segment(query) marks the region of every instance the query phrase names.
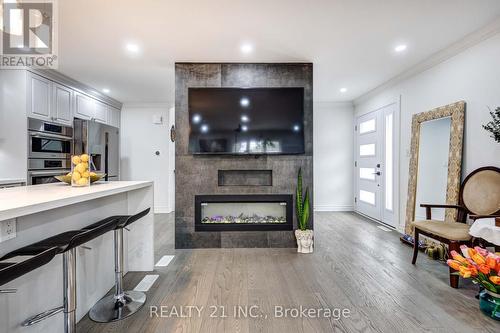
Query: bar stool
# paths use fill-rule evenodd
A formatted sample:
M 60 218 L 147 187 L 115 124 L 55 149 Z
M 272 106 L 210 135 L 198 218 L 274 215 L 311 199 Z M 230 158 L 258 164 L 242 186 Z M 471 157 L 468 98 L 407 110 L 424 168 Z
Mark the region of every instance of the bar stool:
M 23 322 L 21 326 L 30 326 L 50 317 L 62 311 L 64 312 L 64 333 L 72 333 L 76 332 L 76 248 L 81 245 L 105 233 L 114 229 L 119 220 L 114 216 L 105 219 L 94 224 L 94 228 L 68 231 L 14 251 L 0 259 L 2 261 L 18 256 L 33 255 L 55 248 L 56 250 L 55 254 L 63 254 L 63 293 L 64 299 L 63 306 L 49 310 L 34 316 Z
M 145 304 L 146 296 L 143 292 L 133 291 L 123 291 L 123 229 L 134 222 L 145 216 L 150 212 L 150 208 L 132 216 L 122 216 L 118 217 L 118 222 L 114 231 L 114 244 L 115 266 L 115 294 L 103 298 L 94 305 L 89 312 L 89 318 L 96 322 L 106 323 L 121 320 L 135 313 Z M 92 228 L 92 225 L 87 228 Z
M 21 261 L 7 260 L 4 262 L 0 262 L 0 286 L 5 284 L 46 264 L 52 260 L 57 253 L 58 249 L 57 247 L 52 247 L 45 250 L 32 255 L 32 256 Z M 14 293 L 18 290 L 14 289 L 0 289 L 0 293 Z

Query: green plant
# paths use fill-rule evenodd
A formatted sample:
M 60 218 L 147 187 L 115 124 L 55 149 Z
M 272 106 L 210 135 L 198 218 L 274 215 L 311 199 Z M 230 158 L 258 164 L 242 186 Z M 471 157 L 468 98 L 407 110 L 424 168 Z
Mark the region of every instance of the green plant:
M 296 199 L 296 210 L 298 225 L 300 230 L 305 230 L 308 228 L 310 213 L 310 200 L 308 188 L 306 188 L 305 195 L 303 195 L 302 176 L 302 169 L 299 169 L 297 180 Z
M 485 125 L 483 125 L 483 128 L 492 134 L 491 136 L 495 141 L 500 143 L 500 107 L 496 107 L 495 111 L 490 111 L 490 114 L 493 119 Z

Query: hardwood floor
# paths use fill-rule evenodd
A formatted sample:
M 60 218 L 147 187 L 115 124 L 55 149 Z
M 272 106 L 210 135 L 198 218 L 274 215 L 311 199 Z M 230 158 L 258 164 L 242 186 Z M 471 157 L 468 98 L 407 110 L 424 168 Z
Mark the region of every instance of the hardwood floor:
M 448 267 L 421 254 L 415 267 L 411 263 L 411 248 L 401 244 L 395 231 L 388 232 L 377 228 L 377 224 L 351 213 L 315 213 L 315 253 L 311 255 L 298 255 L 294 249 L 217 249 L 173 250 L 173 215 L 157 215 L 155 229 L 156 235 L 155 254 L 157 259 L 166 254 L 175 254 L 174 260 L 166 267 L 156 267 L 155 274 L 161 275 L 147 294 L 148 298 L 146 306 L 132 317 L 117 323 L 98 324 L 85 317 L 78 325 L 78 332 L 218 332 L 267 332 L 271 333 L 314 332 L 499 332 L 500 324 L 481 314 L 475 296 L 477 287 L 461 279 L 458 291 L 448 286 Z M 294 308 L 304 307 L 311 308 L 348 309 L 351 315 L 339 318 L 275 318 L 275 306 Z M 239 306 L 257 305 L 256 318 L 234 315 L 233 308 Z M 125 278 L 125 287 L 131 289 L 142 279 L 145 273 L 128 273 Z M 187 318 L 150 316 L 151 306 L 158 307 L 158 316 L 162 305 L 165 314 L 171 314 L 174 309 Z M 200 317 L 195 309 L 189 317 L 187 306 L 203 307 Z M 220 318 L 223 307 L 227 318 Z M 216 309 L 215 318 L 209 316 Z

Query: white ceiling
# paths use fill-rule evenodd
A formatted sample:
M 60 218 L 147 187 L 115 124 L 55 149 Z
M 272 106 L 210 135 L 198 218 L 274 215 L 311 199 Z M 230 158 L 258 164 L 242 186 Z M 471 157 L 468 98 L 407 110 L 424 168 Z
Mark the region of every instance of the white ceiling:
M 314 100 L 319 101 L 344 101 L 356 98 L 492 21 L 500 15 L 500 0 L 386 0 L 382 1 L 366 0 L 182 0 L 59 0 L 59 71 L 98 89 L 106 87 L 112 90 L 110 96 L 124 102 L 170 102 L 174 100 L 174 63 L 182 61 L 213 62 L 276 62 L 305 61 L 314 63 Z M 140 45 L 140 53 L 134 57 L 124 49 L 129 41 Z M 241 54 L 240 45 L 245 42 L 253 43 L 254 51 L 248 55 Z M 397 55 L 393 47 L 402 43 L 409 45 L 405 52 Z M 344 95 L 339 92 L 341 86 L 349 89 Z

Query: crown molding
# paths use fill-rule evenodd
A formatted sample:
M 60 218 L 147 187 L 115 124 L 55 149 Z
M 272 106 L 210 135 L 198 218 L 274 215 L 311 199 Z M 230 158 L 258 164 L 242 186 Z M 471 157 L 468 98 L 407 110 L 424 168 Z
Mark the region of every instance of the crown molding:
M 174 106 L 174 102 L 124 102 L 123 104 L 123 108 L 154 108 L 169 109 L 173 107 Z
M 439 51 L 433 54 L 428 58 L 407 70 L 399 74 L 371 90 L 354 99 L 353 101 L 354 105 L 358 105 L 366 101 L 384 90 L 397 84 L 409 78 L 417 75 L 443 62 L 488 39 L 500 33 L 500 19 L 499 17 L 485 26 L 467 35 L 458 41 Z
M 352 101 L 335 101 L 321 100 L 319 101 L 313 101 L 313 106 L 334 106 L 343 107 L 341 106 L 350 107 L 354 107 L 354 105 Z

